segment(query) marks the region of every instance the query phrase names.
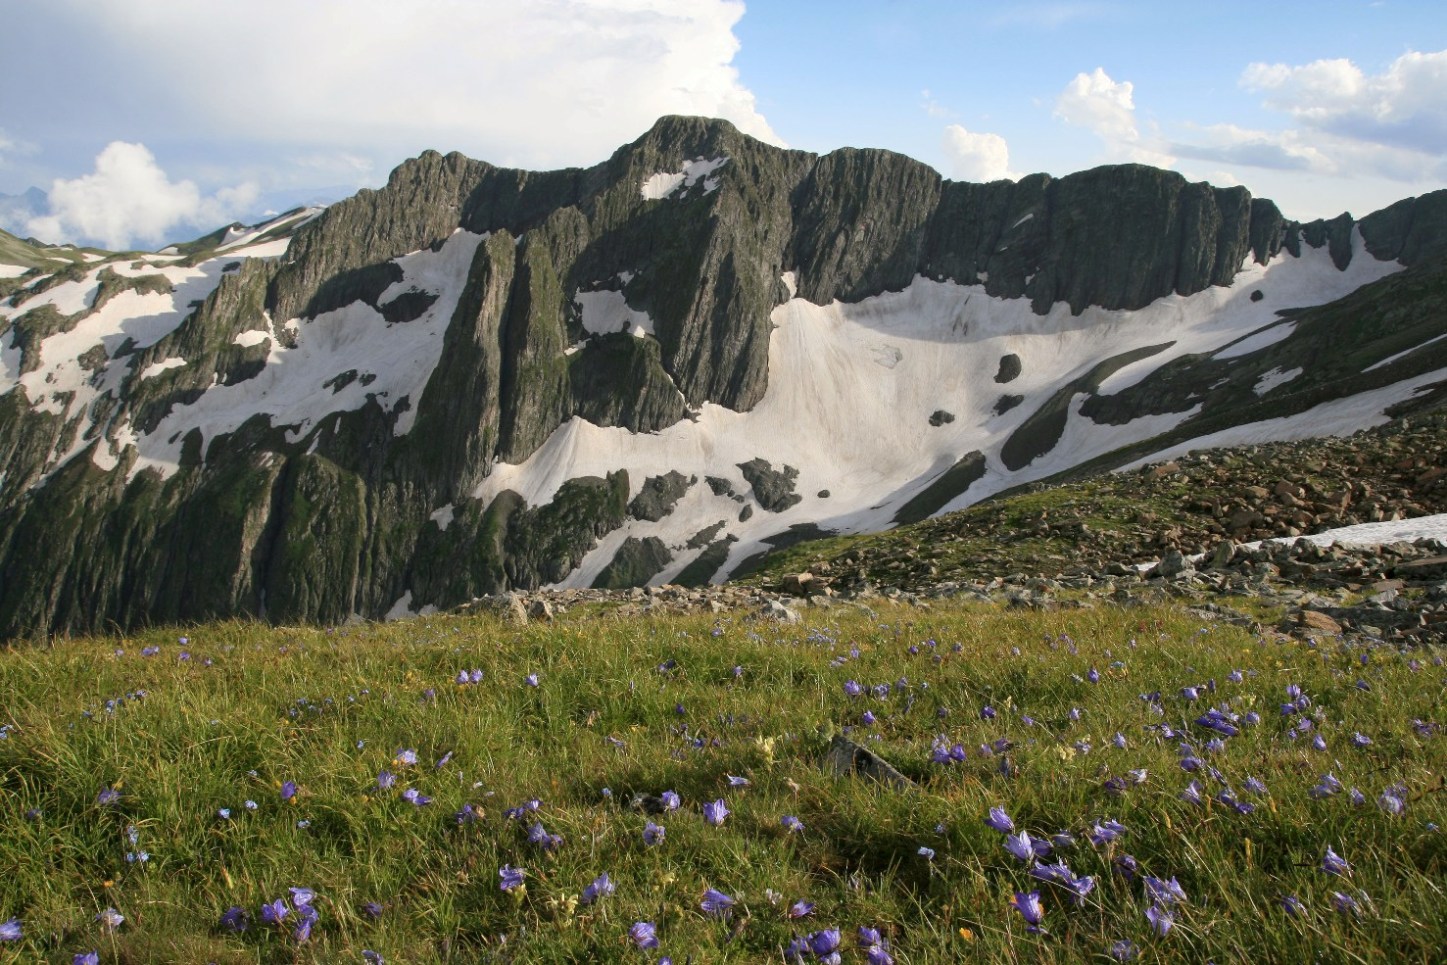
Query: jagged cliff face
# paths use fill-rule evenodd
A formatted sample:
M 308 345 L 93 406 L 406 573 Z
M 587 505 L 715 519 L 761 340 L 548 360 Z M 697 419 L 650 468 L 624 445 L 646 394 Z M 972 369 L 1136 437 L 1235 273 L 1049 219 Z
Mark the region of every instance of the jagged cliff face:
M 767 546 L 824 530 L 868 529 L 966 504 L 1025 480 L 1280 416 L 1282 433 L 1324 424 L 1323 404 L 1353 395 L 1360 423 L 1434 385 L 1447 356 L 1427 342 L 1440 333 L 1447 194 L 1408 200 L 1364 219 L 1293 225 L 1270 202 L 1137 165 L 985 185 L 949 182 L 906 156 L 852 149 L 821 156 L 770 148 L 717 121 L 669 117 L 596 168 L 532 174 L 433 152 L 399 166 L 384 188 L 253 230 L 220 233 L 191 248 L 8 278 L 0 324 L 0 634 L 76 630 L 235 615 L 324 622 L 451 605 L 485 592 L 561 582 L 615 584 L 719 578 Z

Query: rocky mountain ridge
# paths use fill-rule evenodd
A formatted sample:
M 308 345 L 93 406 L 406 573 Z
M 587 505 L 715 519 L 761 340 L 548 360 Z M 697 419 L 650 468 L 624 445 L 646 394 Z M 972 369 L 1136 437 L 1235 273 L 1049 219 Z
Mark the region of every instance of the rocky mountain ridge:
M 718 578 L 759 548 L 830 530 L 872 528 L 926 515 L 1133 444 L 1247 421 L 1262 407 L 1303 413 L 1342 395 L 1387 390 L 1398 403 L 1436 384 L 1441 269 L 1447 237 L 1447 192 L 1407 200 L 1368 217 L 1294 225 L 1266 201 L 1137 165 L 979 185 L 945 181 L 925 165 L 891 152 L 847 149 L 821 156 L 764 146 L 718 120 L 668 118 L 594 168 L 532 174 L 431 151 L 398 167 L 385 187 L 248 232 L 227 231 L 189 250 L 19 276 L 0 316 L 0 634 L 242 615 L 321 622 L 455 604 L 487 592 L 580 580 L 613 583 Z M 1351 383 L 1288 369 L 1330 326 L 1359 370 Z M 1374 312 L 1383 300 L 1388 285 L 1396 315 L 1369 331 L 1355 309 L 1333 323 L 1276 314 L 1355 296 Z M 661 508 L 639 509 L 643 491 L 675 490 L 684 481 Z M 990 371 L 999 392 L 981 392 L 973 368 Z M 1116 425 L 1082 448 L 1076 433 Z

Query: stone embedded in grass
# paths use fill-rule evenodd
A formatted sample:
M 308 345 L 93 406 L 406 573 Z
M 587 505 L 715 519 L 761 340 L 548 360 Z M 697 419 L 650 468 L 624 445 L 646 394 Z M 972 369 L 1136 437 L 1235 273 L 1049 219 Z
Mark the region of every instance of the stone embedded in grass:
M 832 739 L 824 760 L 825 768 L 838 777 L 857 775 L 892 785 L 899 789 L 915 787 L 915 783 L 873 752 L 839 734 Z

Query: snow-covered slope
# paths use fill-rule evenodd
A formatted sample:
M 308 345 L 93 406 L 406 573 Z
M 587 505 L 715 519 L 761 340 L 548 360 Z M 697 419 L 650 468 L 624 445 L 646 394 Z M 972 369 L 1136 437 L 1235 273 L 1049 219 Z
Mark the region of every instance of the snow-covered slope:
M 761 403 L 747 413 L 705 404 L 695 418 L 651 435 L 600 427 L 575 417 L 523 464 L 499 464 L 472 496 L 486 504 L 506 489 L 518 492 L 531 504 L 547 503 L 566 480 L 628 468 L 634 496 L 647 478 L 674 471 L 697 479 L 670 515 L 658 521 L 634 519 L 606 536 L 562 585 L 589 586 L 627 539 L 657 537 L 677 555 L 651 582 L 669 582 L 697 555 L 685 546 L 698 532 L 722 521 L 715 538 L 736 538 L 717 580 L 788 528 L 812 525 L 831 532 L 854 533 L 887 528 L 903 505 L 969 452 L 985 454 L 985 473 L 939 511 L 961 508 L 1009 487 L 1048 477 L 1102 454 L 1161 435 L 1197 411 L 1148 415 L 1121 425 L 1101 425 L 1078 413 L 1080 397 L 1072 399 L 1063 433 L 1050 451 L 1014 472 L 999 461 L 1003 444 L 1051 396 L 1107 360 L 1138 349 L 1164 345 L 1158 352 L 1121 368 L 1099 385 L 1102 392 L 1122 390 L 1174 359 L 1193 354 L 1244 356 L 1290 334 L 1276 312 L 1334 300 L 1401 268 L 1363 255 L 1339 272 L 1325 250 L 1307 248 L 1299 258 L 1283 252 L 1266 265 L 1246 264 L 1232 286 L 1166 298 L 1134 313 L 1090 308 L 1077 317 L 1060 304 L 1047 315 L 1035 315 L 1026 299 L 992 299 L 980 287 L 916 278 L 905 291 L 821 307 L 796 297 L 774 310 L 769 359 L 770 385 Z M 1447 376 L 1446 370 L 1272 423 L 1241 427 L 1239 437 L 1251 441 L 1353 431 L 1383 421 L 1384 408 Z M 780 512 L 757 510 L 740 522 L 740 502 L 703 484 L 706 476 L 727 480 L 734 495 L 751 491 L 738 466 L 757 458 L 796 469 L 799 503 Z M 995 380 L 1003 356 L 1019 358 L 1020 375 L 1004 385 Z M 1003 414 L 996 407 L 1005 392 L 1024 398 Z M 931 415 L 943 411 L 954 419 L 932 426 Z M 1219 443 L 1201 439 L 1180 449 Z

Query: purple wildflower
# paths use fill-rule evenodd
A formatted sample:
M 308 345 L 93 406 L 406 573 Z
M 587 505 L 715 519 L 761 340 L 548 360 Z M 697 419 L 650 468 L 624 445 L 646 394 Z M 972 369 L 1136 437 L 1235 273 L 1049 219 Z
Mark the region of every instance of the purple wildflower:
M 730 775 L 726 775 L 730 787 L 748 787 L 751 783 L 749 779 L 745 777 Z
M 239 906 L 232 906 L 221 914 L 218 924 L 221 928 L 238 933 L 245 931 L 249 924 L 249 917 L 246 911 Z
M 1151 876 L 1147 876 L 1143 879 L 1147 893 L 1153 903 L 1160 905 L 1170 905 L 1187 900 L 1186 895 L 1175 877 L 1168 880 L 1164 880 Z
M 797 919 L 811 915 L 815 909 L 815 904 L 804 900 L 800 900 L 791 905 L 786 912 L 786 917 L 790 919 Z
M 1019 860 L 1028 864 L 1033 861 L 1035 856 L 1031 838 L 1028 832 L 1022 831 L 1017 835 L 1007 835 L 1004 841 L 1004 846 L 1008 852 Z
M 1280 900 L 1284 910 L 1287 914 L 1293 917 L 1306 917 L 1307 911 L 1303 903 L 1294 895 L 1283 895 Z
M 1114 960 L 1122 962 L 1134 960 L 1138 954 L 1138 948 L 1134 943 L 1128 940 L 1122 939 L 1114 942 L 1109 949 L 1109 954 Z
M 92 950 L 88 952 L 79 952 L 74 955 L 72 961 L 72 965 L 99 965 L 99 955 L 97 950 Z
M 840 929 L 822 929 L 810 935 L 808 940 L 810 949 L 817 958 L 824 959 L 834 955 L 837 961 L 837 953 L 840 947 L 842 939 Z
M 1028 931 L 1037 932 L 1041 931 L 1040 925 L 1043 920 L 1044 910 L 1038 891 L 1032 891 L 1027 893 L 1015 892 L 1011 903 L 1020 913 L 1027 925 Z
M 665 790 L 659 797 L 668 811 L 675 811 L 680 807 L 681 801 L 679 796 L 674 790 Z
M 645 825 L 643 833 L 643 841 L 645 846 L 653 847 L 663 842 L 667 830 L 662 826 L 649 821 Z
M 292 801 L 295 797 L 297 793 L 297 784 L 293 781 L 287 781 L 282 784 L 280 791 L 280 796 L 283 801 Z
M 1181 794 L 1180 796 L 1182 800 L 1195 805 L 1201 805 L 1204 803 L 1199 782 L 1193 780 Z
M 1014 831 L 1015 827 L 1014 822 L 1002 807 L 992 807 L 985 822 L 988 826 L 997 831 L 1008 834 Z
M 0 941 L 20 941 L 23 937 L 23 933 L 20 918 L 13 917 L 0 923 Z
M 289 915 L 290 910 L 283 899 L 279 898 L 269 903 L 262 903 L 260 911 L 261 921 L 267 924 L 279 924 Z
M 1326 850 L 1321 863 L 1321 870 L 1326 873 L 1339 876 L 1350 875 L 1351 867 L 1347 861 L 1335 853 L 1329 845 Z
M 505 892 L 511 892 L 525 887 L 524 879 L 526 873 L 523 869 L 515 868 L 506 864 L 500 868 L 498 873 L 500 880 L 499 889 Z
M 1120 835 L 1126 831 L 1125 827 L 1115 820 L 1109 819 L 1102 822 L 1097 822 L 1090 834 L 1091 841 L 1097 846 L 1115 841 Z
M 926 846 L 922 846 L 917 849 L 917 854 L 928 861 L 932 862 L 936 855 L 935 850 Z
M 629 932 L 630 938 L 640 950 L 656 949 L 660 944 L 656 934 L 656 926 L 651 922 L 639 921 L 630 927 Z
M 728 815 L 731 813 L 723 800 L 721 799 L 703 805 L 703 813 L 706 820 L 713 826 L 721 826 Z
M 416 788 L 408 788 L 402 792 L 401 797 L 410 803 L 415 807 L 420 807 L 429 804 L 433 800 L 431 797 L 421 794 Z
M 96 920 L 100 922 L 103 931 L 109 932 L 113 932 L 119 928 L 125 920 L 124 916 L 119 913 L 114 907 L 108 907 L 96 915 Z
M 99 793 L 97 799 L 98 804 L 104 806 L 114 804 L 120 799 L 121 795 L 119 791 L 114 788 L 106 788 Z
M 732 897 L 714 888 L 707 888 L 700 903 L 700 908 L 707 914 L 718 916 L 722 916 L 734 905 L 735 901 Z
M 1170 909 L 1159 905 L 1153 905 L 1145 910 L 1145 916 L 1158 935 L 1165 936 L 1174 925 L 1174 918 Z
M 580 898 L 580 904 L 586 906 L 592 904 L 601 898 L 612 895 L 616 887 L 609 877 L 608 873 L 604 872 L 584 889 Z
M 804 823 L 797 817 L 792 815 L 786 815 L 781 818 L 781 824 L 785 830 L 791 833 L 798 833 L 803 831 L 805 827 Z

